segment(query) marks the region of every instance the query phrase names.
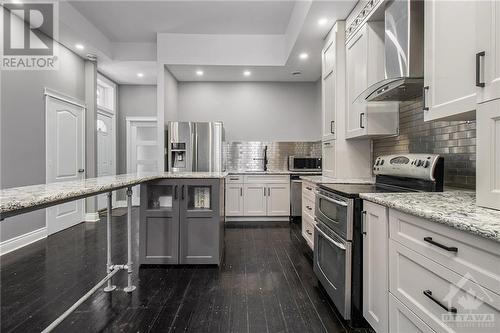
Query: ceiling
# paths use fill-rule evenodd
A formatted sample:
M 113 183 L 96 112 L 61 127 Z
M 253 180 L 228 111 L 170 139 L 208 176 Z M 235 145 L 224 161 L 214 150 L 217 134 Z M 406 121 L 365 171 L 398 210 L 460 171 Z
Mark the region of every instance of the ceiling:
M 283 34 L 286 30 L 294 5 L 294 1 L 71 1 L 71 5 L 104 33 L 112 42 L 156 42 L 156 33 L 160 32 L 194 34 Z
M 249 1 L 122 1 L 70 1 L 68 5 L 61 4 L 60 20 L 64 21 L 60 29 L 64 44 L 83 56 L 90 52 L 98 55 L 98 65 L 101 72 L 120 84 L 155 84 L 159 61 L 166 66 L 179 81 L 315 81 L 319 79 L 321 68 L 321 50 L 324 38 L 337 20 L 346 19 L 357 0 Z M 207 46 L 193 52 L 192 37 L 200 38 Z M 159 56 L 164 49 L 177 52 L 175 61 Z M 213 40 L 223 40 L 219 50 L 212 50 Z M 280 41 L 279 46 L 270 51 L 269 42 L 275 39 Z M 160 34 L 175 43 L 161 44 Z M 77 50 L 74 45 L 81 42 L 85 45 L 85 50 Z M 241 45 L 247 46 L 252 51 L 241 54 Z M 308 53 L 308 60 L 299 59 L 299 53 Z M 318 25 L 319 18 L 328 18 L 327 24 Z M 203 70 L 204 76 L 196 76 L 196 70 Z M 242 74 L 245 69 L 253 73 L 247 77 Z M 247 39 L 257 45 L 241 43 Z M 302 72 L 298 77 L 291 74 L 297 71 Z M 246 53 L 252 53 L 251 57 L 246 57 Z M 214 53 L 218 59 L 214 62 Z M 230 41 L 237 39 L 236 44 Z M 139 78 L 138 73 L 144 74 Z

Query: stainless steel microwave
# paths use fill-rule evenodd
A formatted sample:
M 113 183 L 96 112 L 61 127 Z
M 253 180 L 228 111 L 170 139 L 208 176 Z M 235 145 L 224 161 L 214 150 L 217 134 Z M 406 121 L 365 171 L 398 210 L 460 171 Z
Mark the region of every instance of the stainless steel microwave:
M 322 158 L 313 157 L 291 156 L 289 156 L 288 161 L 288 167 L 289 171 L 302 171 L 321 172 L 322 166 Z

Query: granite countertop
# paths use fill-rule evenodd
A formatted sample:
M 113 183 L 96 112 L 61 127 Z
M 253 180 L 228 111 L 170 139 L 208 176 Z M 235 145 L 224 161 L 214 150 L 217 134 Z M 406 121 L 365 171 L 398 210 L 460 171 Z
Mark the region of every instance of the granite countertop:
M 315 184 L 374 184 L 374 179 L 358 179 L 354 178 L 350 179 L 343 179 L 333 178 L 322 176 L 301 176 L 300 178 L 303 180 L 311 182 Z
M 465 191 L 448 191 L 450 192 L 402 193 L 366 193 L 360 194 L 361 198 L 399 211 L 435 222 L 444 224 L 457 229 L 500 242 L 500 211 L 476 206 L 476 196 L 475 192 Z
M 85 179 L 80 181 L 70 181 L 10 188 L 0 190 L 0 214 L 4 216 L 15 215 L 15 211 L 40 208 L 51 205 L 96 194 L 139 184 L 148 181 L 158 179 L 181 178 L 223 178 L 227 176 L 227 172 L 207 172 L 173 173 L 165 172 L 163 173 L 134 173 Z

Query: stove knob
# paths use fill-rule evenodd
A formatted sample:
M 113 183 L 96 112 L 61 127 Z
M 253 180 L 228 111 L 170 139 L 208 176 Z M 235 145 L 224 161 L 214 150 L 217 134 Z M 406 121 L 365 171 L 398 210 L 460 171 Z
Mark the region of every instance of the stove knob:
M 380 165 L 383 165 L 384 164 L 384 160 L 381 160 Z
M 430 162 L 429 161 L 425 161 L 424 166 L 424 168 L 428 168 L 430 164 Z
M 417 165 L 417 167 L 419 167 L 423 164 L 422 161 L 423 160 L 418 160 Z

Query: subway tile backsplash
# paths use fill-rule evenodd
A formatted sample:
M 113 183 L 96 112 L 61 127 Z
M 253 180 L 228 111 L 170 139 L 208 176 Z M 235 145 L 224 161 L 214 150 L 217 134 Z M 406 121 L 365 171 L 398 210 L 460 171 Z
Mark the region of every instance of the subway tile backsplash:
M 424 112 L 422 108 L 422 101 L 417 101 L 400 103 L 400 131 L 399 136 L 376 139 L 373 143 L 373 158 L 380 155 L 402 153 L 434 153 L 442 155 L 445 161 L 445 184 L 450 186 L 474 189 L 476 173 L 476 121 L 438 121 L 424 122 Z
M 288 170 L 288 156 L 292 155 L 299 156 L 304 156 L 321 157 L 321 142 L 271 142 L 253 141 L 237 142 L 234 141 L 230 142 L 225 142 L 223 146 L 223 152 L 224 164 L 227 171 L 263 170 L 264 147 L 267 145 L 268 149 L 268 170 Z

